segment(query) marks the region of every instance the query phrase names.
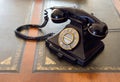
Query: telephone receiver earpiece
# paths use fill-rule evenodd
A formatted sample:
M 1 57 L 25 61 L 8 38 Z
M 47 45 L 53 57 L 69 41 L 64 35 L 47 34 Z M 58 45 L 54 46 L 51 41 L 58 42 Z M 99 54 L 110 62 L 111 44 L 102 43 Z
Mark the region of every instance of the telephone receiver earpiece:
M 66 13 L 65 13 L 59 9 L 54 9 L 52 14 L 51 15 L 51 20 L 55 23 L 61 23 L 66 22 L 68 18 L 67 17 Z

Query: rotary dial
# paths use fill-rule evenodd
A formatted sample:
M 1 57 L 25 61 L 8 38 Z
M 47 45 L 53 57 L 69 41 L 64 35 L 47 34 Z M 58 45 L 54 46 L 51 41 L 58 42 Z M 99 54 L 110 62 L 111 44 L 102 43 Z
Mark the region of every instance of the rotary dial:
M 65 50 L 71 50 L 76 47 L 79 41 L 79 34 L 76 29 L 75 29 L 71 27 L 67 28 L 65 28 L 59 35 L 58 41 L 61 48 L 63 48 Z

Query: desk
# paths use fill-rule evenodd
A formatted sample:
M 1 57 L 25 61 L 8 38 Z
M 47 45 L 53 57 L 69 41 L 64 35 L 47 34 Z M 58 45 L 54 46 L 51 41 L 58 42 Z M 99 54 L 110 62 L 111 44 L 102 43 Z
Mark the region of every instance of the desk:
M 15 73 L 6 73 L 2 72 L 0 75 L 0 80 L 3 82 L 40 82 L 38 81 L 46 82 L 50 82 L 48 81 L 55 82 L 81 82 L 89 82 L 93 81 L 98 82 L 115 82 L 120 81 L 120 73 L 108 73 L 104 72 L 100 73 L 32 73 L 32 70 L 34 58 L 35 51 L 34 53 L 36 46 L 36 42 L 28 41 L 25 44 L 24 48 L 24 52 L 22 51 L 23 53 L 21 66 L 18 71 L 15 68 Z M 42 0 L 36 0 L 34 6 L 33 11 L 33 16 L 30 18 L 32 19 L 31 23 L 39 23 L 39 10 L 43 8 L 43 5 Z M 30 9 L 26 6 L 23 5 L 28 5 L 23 3 L 27 2 L 29 6 L 32 3 L 24 0 L 20 0 L 22 1 L 18 3 L 21 5 L 16 4 L 18 5 L 15 6 L 15 1 L 16 0 L 11 0 L 10 2 L 7 0 L 1 0 L 1 2 L 0 3 L 5 4 L 7 3 L 11 8 L 13 5 L 9 5 L 10 4 L 9 3 L 14 4 L 15 7 L 12 7 L 14 8 L 18 8 L 20 6 L 20 8 L 21 8 Z M 79 2 L 83 4 L 87 3 L 87 0 L 70 0 L 71 4 L 69 5 L 73 5 L 79 7 L 85 8 L 88 12 L 92 11 L 89 9 L 87 10 L 87 6 L 81 5 L 80 6 L 78 2 Z M 37 31 L 36 29 L 32 29 L 29 31 L 29 35 L 37 35 Z M 57 4 L 57 2 L 59 2 L 63 3 L 62 0 L 61 1 L 59 0 L 50 0 L 52 3 L 48 4 L 51 6 L 50 4 Z M 106 22 L 111 20 L 107 20 L 101 17 L 101 15 L 97 14 L 96 15 L 96 16 L 103 20 Z M 113 26 L 110 25 L 112 25 L 116 24 L 116 27 L 119 27 L 118 23 L 115 22 L 114 24 L 111 23 L 109 24 L 111 27 L 110 26 L 111 30 Z M 114 0 L 117 1 L 118 1 L 118 4 L 116 1 L 115 4 L 120 6 L 119 1 L 119 0 Z M 22 25 L 21 24 L 19 19 L 15 19 L 17 20 L 19 20 L 19 22 L 16 26 Z M 5 52 L 9 53 L 12 51 L 8 52 L 7 48 L 5 48 Z M 67 2 L 70 3 L 66 0 L 66 3 L 63 5 L 67 5 Z M 88 7 L 90 6 L 94 6 L 91 4 L 89 4 Z M 12 60 L 10 59 L 12 58 L 8 58 L 8 61 Z M 25 15 L 19 18 L 25 17 Z M 14 39 L 10 38 L 12 39 L 10 40 L 15 40 L 15 37 Z M 94 1 L 96 0 L 91 0 L 91 2 Z M 22 24 L 25 22 L 23 20 Z M 15 18 L 18 16 L 15 15 L 13 16 L 16 16 Z M 2 30 L 0 33 L 3 33 Z M 4 50 L 1 50 L 2 53 Z M 96 8 L 95 6 L 92 8 Z M 4 3 L 2 2 L 7 1 Z M 27 15 L 31 16 L 30 14 Z M 102 3 L 103 0 L 101 0 Z M 14 30 L 14 28 L 11 29 Z M 2 43 L 1 46 L 3 46 Z M 117 19 L 119 18 L 114 18 Z M 13 54 L 15 53 L 14 51 Z M 9 66 L 9 61 L 8 64 Z M 7 63 L 2 63 L 5 64 Z M 3 8 L 2 6 L 1 8 Z M 26 9 L 25 11 L 27 11 Z M 112 12 L 111 14 L 113 14 Z M 12 22 L 11 20 L 10 22 Z M 3 37 L 2 35 L 1 37 Z M 12 36 L 14 37 L 16 36 Z M 4 49 L 3 47 L 2 49 Z M 19 52 L 21 52 L 20 50 Z M 97 4 L 97 1 L 96 2 Z M 106 2 L 107 4 L 107 1 Z M 76 4 L 73 4 L 74 3 Z M 7 12 L 7 9 L 6 10 Z M 21 9 L 22 10 L 24 9 Z M 117 37 L 116 38 L 117 40 Z M 19 43 L 19 40 L 18 41 Z

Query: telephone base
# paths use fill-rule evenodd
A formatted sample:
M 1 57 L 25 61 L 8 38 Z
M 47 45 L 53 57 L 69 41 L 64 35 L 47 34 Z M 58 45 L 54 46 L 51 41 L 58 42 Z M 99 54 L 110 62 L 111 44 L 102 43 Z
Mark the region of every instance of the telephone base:
M 91 49 L 89 49 L 89 50 L 84 52 L 84 55 L 87 56 L 86 59 L 82 60 L 83 59 L 78 59 L 77 64 L 79 64 L 83 66 L 85 66 L 90 63 L 91 59 L 92 60 L 104 50 L 104 43 L 101 41 L 100 41 L 96 43 L 92 46 L 91 45 Z
M 95 46 L 90 46 L 92 47 L 88 49 L 90 50 L 84 51 L 84 54 L 82 55 L 86 56 L 85 59 L 81 58 L 74 54 L 73 55 L 69 55 L 71 54 L 67 52 L 68 51 L 63 50 L 60 48 L 58 48 L 60 47 L 54 44 L 48 40 L 46 42 L 46 46 L 48 47 L 51 52 L 58 56 L 58 58 L 64 59 L 65 60 L 73 64 L 78 64 L 82 66 L 86 66 L 94 57 L 95 59 L 95 55 L 96 56 L 101 52 L 103 51 L 104 47 L 104 43 L 101 41 L 98 42 L 93 45 Z M 81 53 L 80 51 L 79 53 Z

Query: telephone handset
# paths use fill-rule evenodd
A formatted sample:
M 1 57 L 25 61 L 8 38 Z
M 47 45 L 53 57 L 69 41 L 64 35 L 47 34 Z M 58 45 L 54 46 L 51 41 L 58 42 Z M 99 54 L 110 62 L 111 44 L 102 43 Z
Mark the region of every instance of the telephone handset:
M 51 13 L 51 18 L 54 23 L 61 23 L 67 21 L 68 19 L 73 20 L 79 21 L 79 24 L 80 22 L 82 26 L 84 26 L 83 30 L 84 28 L 88 28 L 87 29 L 89 33 L 90 34 L 96 38 L 100 40 L 104 38 L 107 34 L 108 32 L 107 25 L 106 24 L 102 22 L 94 16 L 87 13 L 85 11 L 73 8 L 63 8 L 65 7 L 61 8 L 53 7 L 50 9 L 54 10 L 52 14 Z
M 45 15 L 44 19 L 45 19 L 44 23 L 41 25 L 24 25 L 17 28 L 15 32 L 17 36 L 26 40 L 35 40 L 39 41 L 42 40 L 46 40 L 46 45 L 50 50 L 52 52 L 60 58 L 62 58 L 72 63 L 76 63 L 81 65 L 82 66 L 87 65 L 90 60 L 104 49 L 104 44 L 101 40 L 105 38 L 108 33 L 108 29 L 107 25 L 103 22 L 102 22 L 94 16 L 82 10 L 76 9 L 77 8 L 63 7 L 51 7 L 50 9 L 53 11 L 51 15 L 51 20 L 55 23 L 61 23 L 65 22 L 69 19 L 71 21 L 70 24 L 66 25 L 64 29 L 57 34 L 53 36 L 53 33 L 49 33 L 49 34 L 43 36 L 33 37 L 27 36 L 23 34 L 19 33 L 24 29 L 35 28 L 40 28 L 44 27 L 47 23 L 49 18 L 47 14 L 48 14 L 47 10 L 45 10 Z

